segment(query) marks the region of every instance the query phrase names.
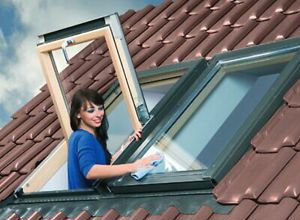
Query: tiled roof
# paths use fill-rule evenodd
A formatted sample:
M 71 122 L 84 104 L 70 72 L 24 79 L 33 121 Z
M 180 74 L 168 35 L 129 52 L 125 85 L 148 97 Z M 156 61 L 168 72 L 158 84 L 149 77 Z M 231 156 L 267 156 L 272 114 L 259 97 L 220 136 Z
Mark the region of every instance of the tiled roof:
M 176 1 L 166 0 L 160 5 L 156 7 L 150 5 L 139 11 L 130 10 L 121 16 L 121 21 L 135 68 L 139 71 L 203 57 L 209 59 L 217 53 L 294 37 L 300 37 L 300 0 L 207 0 L 203 1 L 195 0 L 180 0 Z M 300 212 L 298 198 L 299 194 L 298 157 L 300 132 L 299 128 L 300 104 L 300 81 L 284 96 L 285 103 L 252 141 L 253 147 L 218 185 L 213 192 L 218 202 L 222 204 L 235 204 L 236 206 L 229 215 L 216 214 L 208 207 L 199 207 L 199 211 L 190 217 L 193 219 L 287 219 L 288 215 L 292 219 L 296 219 Z M 48 88 L 43 86 L 40 93 L 18 111 L 12 115 L 12 120 L 0 130 L 0 200 L 6 199 L 17 187 L 63 138 L 49 93 Z M 105 92 L 116 79 L 106 46 L 101 39 L 95 41 L 87 47 L 79 54 L 70 60 L 70 65 L 61 74 L 63 84 L 69 99 L 79 87 L 89 87 Z M 144 214 L 149 219 L 188 219 L 175 207 L 171 207 L 158 216 L 149 217 L 152 213 Z M 128 218 L 107 217 L 98 219 L 146 219 L 146 217 L 133 217 L 136 212 L 127 214 Z M 89 219 L 90 215 L 83 211 L 77 219 Z M 36 211 L 30 219 L 39 219 L 43 214 Z M 106 215 L 119 216 L 118 211 L 108 210 Z M 57 213 L 56 219 L 64 219 L 64 213 Z M 169 213 L 174 217 L 163 218 L 164 213 Z M 140 209 L 136 213 L 146 213 L 147 211 Z M 19 219 L 11 214 L 10 219 Z

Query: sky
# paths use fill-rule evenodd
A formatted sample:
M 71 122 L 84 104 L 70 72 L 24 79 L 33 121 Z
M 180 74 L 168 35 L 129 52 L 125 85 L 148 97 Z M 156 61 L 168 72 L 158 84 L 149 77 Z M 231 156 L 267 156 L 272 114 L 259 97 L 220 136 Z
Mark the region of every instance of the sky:
M 45 82 L 36 50 L 38 40 L 37 36 L 43 34 L 87 21 L 117 12 L 121 15 L 130 9 L 139 10 L 150 4 L 155 5 L 159 4 L 164 0 L 63 0 L 0 0 L 0 128 L 4 126 L 10 120 L 10 116 L 24 105 L 36 95 Z

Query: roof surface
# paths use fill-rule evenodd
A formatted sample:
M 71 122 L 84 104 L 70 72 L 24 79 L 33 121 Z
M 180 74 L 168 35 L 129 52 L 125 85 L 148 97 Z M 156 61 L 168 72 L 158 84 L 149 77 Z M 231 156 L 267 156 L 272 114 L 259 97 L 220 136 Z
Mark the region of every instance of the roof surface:
M 130 10 L 121 16 L 121 21 L 135 68 L 139 71 L 203 57 L 210 59 L 214 54 L 293 37 L 300 37 L 300 0 L 238 0 L 234 1 L 224 0 L 186 0 L 174 1 L 166 0 L 160 5 L 156 7 L 150 5 L 137 12 Z M 224 204 L 233 204 L 237 206 L 227 215 L 214 213 L 210 207 L 205 206 L 199 207 L 198 211 L 189 216 L 193 219 L 299 219 L 300 211 L 298 199 L 300 187 L 300 178 L 297 169 L 300 165 L 299 155 L 300 145 L 299 141 L 300 137 L 300 81 L 284 96 L 284 104 L 256 136 L 252 141 L 253 148 L 243 157 L 223 180 L 218 184 L 213 193 L 219 203 Z M 49 94 L 48 87 L 43 86 L 40 93 L 19 110 L 12 115 L 12 119 L 0 132 L 0 200 L 5 200 L 34 169 L 54 148 L 63 138 L 59 123 Z M 70 60 L 70 66 L 63 71 L 61 75 L 63 84 L 69 99 L 78 88 L 85 87 L 93 88 L 103 92 L 107 90 L 116 79 L 106 45 L 101 39 L 95 41 Z M 159 215 L 154 215 L 143 209 L 137 209 L 130 213 L 124 213 L 128 218 L 119 218 L 119 211 L 108 209 L 102 216 L 111 216 L 98 219 L 188 219 L 175 206 L 164 209 Z M 98 216 L 96 212 L 90 213 L 83 208 L 74 214 L 77 219 L 88 219 L 94 215 Z M 28 212 L 29 219 L 39 219 L 43 216 L 43 212 Z M 63 219 L 68 213 L 57 213 L 57 217 L 52 219 Z M 11 219 L 18 219 L 16 214 L 9 214 Z

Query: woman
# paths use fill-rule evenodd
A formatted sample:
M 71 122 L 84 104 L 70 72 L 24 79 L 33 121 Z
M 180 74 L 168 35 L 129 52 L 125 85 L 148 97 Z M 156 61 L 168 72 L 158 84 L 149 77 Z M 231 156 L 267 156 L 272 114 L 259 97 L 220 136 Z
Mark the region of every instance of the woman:
M 71 105 L 70 118 L 71 126 L 74 131 L 71 136 L 68 143 L 68 173 L 69 189 L 79 189 L 90 188 L 96 179 L 102 179 L 120 176 L 136 171 L 140 168 L 148 168 L 153 160 L 157 159 L 158 155 L 153 155 L 136 161 L 132 163 L 116 165 L 110 165 L 112 160 L 112 156 L 107 148 L 106 142 L 108 138 L 107 132 L 108 128 L 108 121 L 104 109 L 104 101 L 99 93 L 90 89 L 81 89 L 74 94 Z M 128 141 L 139 140 L 141 136 L 141 131 L 136 131 L 133 135 L 129 137 Z M 121 152 L 117 152 L 118 155 Z

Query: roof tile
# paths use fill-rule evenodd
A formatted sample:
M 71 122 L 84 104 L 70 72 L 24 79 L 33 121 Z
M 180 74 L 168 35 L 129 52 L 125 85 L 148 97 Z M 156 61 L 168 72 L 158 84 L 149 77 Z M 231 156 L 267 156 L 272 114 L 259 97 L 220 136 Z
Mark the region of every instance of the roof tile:
M 146 40 L 142 45 L 142 47 L 148 48 L 149 47 L 157 42 L 164 41 L 168 36 L 171 33 L 179 26 L 189 17 L 187 14 L 183 13 L 181 13 L 179 17 L 178 15 L 178 18 L 169 22 L 160 29 L 161 30 Z
M 154 7 L 155 6 L 149 5 L 144 8 L 144 9 L 137 12 L 136 13 L 135 15 L 130 17 L 124 24 L 124 27 L 127 29 L 131 28 L 133 26 L 137 23 L 149 13 Z
M 52 114 L 48 114 L 43 120 L 43 123 L 39 123 L 35 125 L 27 132 L 21 137 L 18 139 L 17 143 L 23 143 L 27 140 L 32 140 L 36 138 L 41 132 L 45 131 L 45 130 L 49 124 L 53 123 L 57 119 L 57 115 L 54 113 L 50 113 Z
M 292 1 L 293 3 L 285 12 L 284 10 L 284 14 L 291 14 L 300 12 L 300 1 L 298 0 L 294 1 Z
M 213 209 L 212 211 L 211 207 L 204 205 L 205 206 L 201 206 L 201 207 L 195 214 L 191 219 L 192 220 L 205 220 L 209 219 L 209 218 L 213 213 Z
M 150 68 L 157 67 L 161 65 L 170 55 L 174 53 L 175 49 L 176 50 L 184 43 L 185 39 L 181 37 L 176 37 L 173 43 L 164 44 L 162 48 L 151 56 L 148 60 L 141 65 L 146 66 L 150 66 Z
M 168 7 L 158 16 L 149 23 L 149 26 L 153 26 L 157 25 L 158 22 L 159 24 L 161 19 L 166 20 L 166 21 L 171 19 L 171 20 L 175 18 L 169 18 L 179 9 L 188 1 L 186 0 L 182 0 L 180 1 L 176 1 L 174 2 Z
M 4 200 L 15 191 L 16 188 L 23 182 L 26 177 L 26 175 L 22 175 L 18 178 L 12 183 L 5 188 L 5 190 L 0 193 L 0 201 L 3 201 Z
M 237 48 L 244 48 L 244 47 L 256 45 L 261 44 L 265 37 L 272 32 L 275 27 L 284 19 L 284 15 L 280 13 L 275 13 L 275 15 L 269 20 L 258 22 L 257 26 L 237 45 Z
M 198 46 L 200 42 L 203 42 L 208 35 L 208 33 L 204 31 L 200 31 L 198 35 L 196 37 L 192 38 L 186 40 L 184 44 L 183 44 L 175 51 L 173 55 L 169 56 L 169 58 L 161 65 L 164 65 L 172 63 L 177 63 L 182 61 L 185 59 L 189 59 L 187 58 L 191 51 L 193 51 L 193 49 Z
M 34 145 L 29 149 L 28 149 L 14 160 L 11 164 L 1 171 L 1 174 L 4 175 L 8 175 L 10 172 L 15 171 L 20 171 L 23 166 L 27 164 L 29 164 L 34 161 L 36 161 L 36 159 L 35 157 L 45 148 L 51 143 L 52 143 L 52 139 L 48 138 L 46 138 L 40 143 Z M 47 148 L 48 151 L 51 148 Z
M 21 161 L 29 158 L 23 158 L 19 163 L 21 164 L 16 164 L 17 168 L 19 167 L 23 167 L 18 171 L 22 174 L 29 174 L 45 157 L 49 155 L 52 150 L 57 146 L 60 141 L 59 140 L 53 141 L 54 140 L 50 138 L 46 138 L 43 142 L 39 142 L 41 143 L 35 145 L 38 150 L 35 153 L 35 157 L 28 161 Z M 25 166 L 24 162 L 27 162 Z M 24 163 L 24 166 L 20 166 L 23 165 Z
M 50 95 L 49 97 L 42 102 L 34 109 L 28 114 L 31 116 L 35 116 L 41 112 L 49 113 L 53 113 L 55 111 L 51 111 L 50 109 L 53 105 L 53 103 Z
M 43 101 L 48 98 L 50 94 L 49 94 L 48 90 L 40 92 L 38 95 L 37 95 L 29 102 L 21 108 L 15 113 L 12 116 L 12 118 L 15 118 L 22 117 L 22 115 L 27 114 L 27 115 L 34 109 Z
M 280 173 L 272 182 L 269 187 L 265 190 L 259 198 L 258 201 L 262 203 L 277 203 L 279 202 L 285 197 L 297 198 L 300 194 L 300 175 L 298 171 L 300 166 L 300 152 L 297 152 L 296 154 L 284 168 Z
M 116 210 L 112 209 L 111 209 L 100 219 L 103 220 L 117 220 L 120 215 Z
M 236 4 L 236 5 L 229 13 L 224 16 L 222 20 L 223 20 L 222 24 L 225 25 L 234 25 L 238 19 L 254 5 L 258 0 L 254 0 L 250 1 L 246 1 Z M 247 21 L 246 23 L 248 23 Z
M 149 66 L 140 65 L 147 60 L 147 58 L 153 54 L 161 48 L 163 47 L 163 43 L 158 42 L 154 44 L 149 48 L 146 48 L 141 51 L 135 56 L 133 58 L 133 62 L 134 66 L 136 66 L 138 71 L 142 69 L 149 69 Z
M 214 48 L 216 44 L 222 41 L 228 33 L 229 34 L 232 30 L 232 28 L 228 26 L 225 26 L 217 32 L 215 33 L 209 34 L 207 38 L 204 41 L 202 45 L 198 46 L 192 51 L 190 53 L 187 57 L 187 59 L 192 59 L 195 57 L 206 57 L 207 59 L 211 59 L 211 56 L 208 55 L 210 51 Z
M 74 82 L 85 73 L 93 67 L 103 59 L 104 58 L 100 55 L 96 54 L 92 54 L 90 57 L 91 59 L 85 62 L 77 69 L 72 72 L 72 75 L 67 79 L 71 82 Z
M 249 20 L 255 20 L 259 18 L 268 8 L 269 6 L 273 4 L 276 0 L 270 0 L 268 1 L 258 1 L 245 13 L 236 21 L 234 25 L 236 26 L 240 26 L 245 25 Z
M 277 152 L 281 148 L 285 146 L 294 146 L 299 141 L 300 137 L 300 129 L 299 125 L 300 121 L 300 108 L 292 108 L 285 106 L 280 108 L 266 124 L 257 134 L 252 140 L 251 143 L 255 148 L 256 152 Z
M 259 196 L 284 167 L 291 159 L 296 153 L 293 149 L 289 148 L 282 148 L 278 153 L 274 154 L 262 154 L 256 153 L 251 149 L 242 160 L 239 161 L 236 165 L 226 176 L 214 189 L 213 192 L 219 202 L 222 203 L 231 204 L 229 203 L 235 204 L 239 203 L 243 199 L 257 199 Z M 267 163 L 270 166 L 266 166 Z
M 289 217 L 288 220 L 299 220 L 300 218 L 300 206 L 298 205 L 297 207 Z
M 10 142 L 4 146 L 1 146 L 0 149 L 0 159 L 2 160 L 1 158 L 14 148 L 16 145 L 15 143 L 11 142 Z
M 235 4 L 229 1 L 225 1 L 225 2 L 222 6 L 222 10 L 214 10 L 198 25 L 191 31 L 188 35 L 194 36 L 195 34 L 196 36 L 199 31 L 208 31 L 211 33 L 217 32 L 221 27 L 222 26 L 215 27 L 217 28 L 211 28 L 220 20 L 218 19 L 222 19 L 223 16 L 233 8 L 234 8 Z
M 91 214 L 87 211 L 83 211 L 79 213 L 75 218 L 75 220 L 89 220 L 91 218 Z
M 253 201 L 252 200 L 244 199 L 246 200 L 242 200 L 240 204 L 235 207 L 228 215 L 230 220 L 236 220 L 247 219 L 247 217 L 251 215 L 252 212 L 256 209 L 258 205 Z
M 37 135 L 39 136 L 34 137 L 34 142 L 39 142 L 43 141 L 46 137 L 51 137 L 58 129 L 59 131 L 60 125 L 60 124 L 58 120 L 56 120 L 50 124 Z
M 297 206 L 298 205 L 298 201 L 294 199 L 290 198 L 285 198 L 278 204 L 273 204 L 259 205 L 254 211 L 248 219 L 251 220 L 263 219 L 282 220 L 288 219 L 288 218 Z
M 298 80 L 285 95 L 284 98 L 285 101 L 287 102 L 288 106 L 293 107 L 300 107 L 300 80 Z M 299 14 L 300 16 L 300 13 Z
M 96 81 L 90 86 L 89 87 L 90 89 L 94 89 L 98 91 L 102 94 L 104 94 L 104 92 L 108 90 L 112 84 L 116 81 L 116 78 L 114 77 L 112 78 L 103 86 L 103 84 L 100 80 Z
M 300 36 L 300 25 L 295 31 L 290 34 L 289 38 L 298 37 Z
M 21 144 L 25 142 L 24 141 L 23 139 L 18 139 L 22 136 L 28 131 L 34 127 L 39 122 L 46 118 L 47 114 L 43 112 L 40 112 L 38 115 L 30 117 L 27 121 L 22 124 L 22 126 L 21 126 L 14 130 L 14 131 L 11 136 L 11 141 L 17 143 L 17 144 Z
M 15 213 L 14 213 L 10 214 L 10 216 L 6 219 L 9 220 L 20 220 L 20 217 Z
M 15 160 L 15 159 L 19 157 L 25 152 L 32 147 L 35 143 L 33 141 L 29 140 L 24 143 L 25 144 L 17 145 L 9 152 L 9 153 L 6 157 L 1 160 L 0 165 L 0 170 L 2 173 L 2 170 Z
M 56 213 L 52 218 L 51 216 L 51 220 L 63 220 L 67 219 L 67 217 L 63 212 L 60 212 Z
M 31 215 L 26 218 L 28 220 L 41 220 L 42 218 L 42 214 L 40 212 L 36 211 L 34 212 L 31 214 L 29 214 Z
M 1 142 L 0 145 L 5 145 L 6 143 L 5 141 L 3 144 L 3 139 L 7 137 L 10 133 L 16 129 L 28 119 L 30 117 L 27 115 L 20 115 L 20 116 L 14 119 L 9 123 L 4 126 L 1 130 L 0 134 L 0 138 Z
M 77 69 L 82 65 L 84 64 L 85 60 L 83 59 L 78 59 L 77 56 L 76 56 L 71 59 L 71 60 L 76 58 L 77 61 L 73 63 L 69 63 L 69 64 L 59 75 L 61 80 L 63 80 L 69 76 L 73 71 Z M 98 41 L 94 41 L 92 44 L 95 42 L 96 42 Z
M 131 214 L 130 220 L 138 220 L 147 219 L 145 218 L 149 215 L 149 211 L 148 211 L 143 208 L 140 208 L 136 209 L 132 215 Z
M 216 53 L 230 51 L 234 49 L 240 49 L 236 47 L 239 43 L 241 41 L 255 28 L 258 23 L 259 22 L 257 22 L 253 20 L 249 20 L 244 26 L 236 27 L 233 28 L 231 32 L 226 35 L 224 39 L 222 39 L 222 44 L 217 44 L 217 46 L 213 48 L 208 55 L 208 56 L 212 57 L 211 56 Z
M 3 176 L 0 180 L 0 192 L 4 191 L 4 189 L 14 182 L 16 179 L 20 177 L 20 176 L 21 175 L 16 172 L 12 172 L 7 176 Z
M 179 26 L 163 41 L 166 42 L 173 42 L 175 37 L 182 37 L 189 38 L 186 36 L 197 24 L 201 23 L 201 21 L 207 17 L 210 12 L 210 10 L 206 8 L 203 8 L 202 12 L 201 10 L 201 13 L 187 17 L 187 19 Z M 190 36 L 189 36 L 190 38 L 192 37 Z
M 169 207 L 161 216 L 161 219 L 167 219 L 169 220 L 176 219 L 176 218 L 180 213 L 180 211 L 174 206 Z
M 272 4 L 259 18 L 259 20 L 266 20 L 271 19 L 272 16 L 274 16 L 274 13 L 283 12 L 287 10 L 291 5 L 293 2 L 294 1 L 286 0 L 278 0 Z
M 274 41 L 288 38 L 300 25 L 297 21 L 299 21 L 300 19 L 300 13 L 295 13 L 297 14 L 290 14 L 292 15 L 285 16 L 284 20 L 280 21 L 282 22 L 276 26 L 273 31 L 268 34 L 263 41 L 264 42 L 270 42 Z

